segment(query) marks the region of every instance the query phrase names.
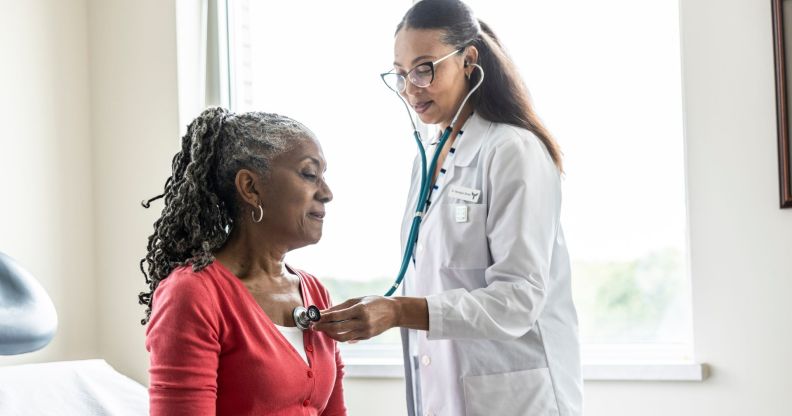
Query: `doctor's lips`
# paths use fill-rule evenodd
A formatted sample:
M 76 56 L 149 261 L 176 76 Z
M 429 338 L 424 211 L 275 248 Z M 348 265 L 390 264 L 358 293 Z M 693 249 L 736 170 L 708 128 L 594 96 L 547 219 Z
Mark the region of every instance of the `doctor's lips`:
M 426 101 L 424 102 L 420 102 L 413 105 L 413 107 L 416 113 L 420 114 L 426 111 L 433 102 L 434 101 Z

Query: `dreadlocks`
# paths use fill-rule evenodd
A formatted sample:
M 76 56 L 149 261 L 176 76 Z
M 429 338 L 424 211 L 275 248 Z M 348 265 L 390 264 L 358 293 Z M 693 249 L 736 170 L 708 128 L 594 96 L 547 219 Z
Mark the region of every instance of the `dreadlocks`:
M 222 108 L 207 108 L 190 124 L 181 144 L 181 149 L 172 159 L 172 175 L 166 180 L 163 193 L 143 202 L 143 208 L 149 208 L 151 202 L 164 198 L 164 207 L 160 217 L 154 224 L 154 233 L 148 238 L 147 253 L 139 264 L 149 290 L 139 294 L 139 303 L 146 306 L 145 317 L 141 322 L 144 326 L 150 319 L 153 293 L 160 283 L 177 267 L 190 264 L 195 272 L 200 271 L 214 261 L 213 253 L 224 245 L 241 213 L 235 185 L 236 174 L 241 169 L 250 169 L 266 178 L 273 158 L 289 150 L 297 140 L 314 136 L 304 125 L 287 117 L 269 113 L 256 112 L 236 114 Z

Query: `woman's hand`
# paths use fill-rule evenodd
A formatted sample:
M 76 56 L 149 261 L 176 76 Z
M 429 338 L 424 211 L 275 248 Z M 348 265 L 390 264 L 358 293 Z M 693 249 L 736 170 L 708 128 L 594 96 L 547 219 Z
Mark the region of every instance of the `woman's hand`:
M 332 338 L 340 342 L 363 340 L 374 337 L 393 327 L 404 327 L 421 330 L 428 330 L 428 308 L 425 298 L 369 296 L 351 299 L 321 312 L 321 320 L 312 326 L 315 330 L 322 331 Z

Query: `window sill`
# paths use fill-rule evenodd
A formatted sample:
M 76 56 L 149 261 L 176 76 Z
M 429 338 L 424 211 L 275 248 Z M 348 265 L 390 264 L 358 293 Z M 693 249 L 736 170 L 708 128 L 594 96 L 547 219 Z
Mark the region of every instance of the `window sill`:
M 698 363 L 670 363 L 666 364 L 601 364 L 583 365 L 582 372 L 584 381 L 681 381 L 700 382 L 705 380 L 708 375 L 708 369 L 706 364 Z
M 694 363 L 642 364 L 632 363 L 634 364 L 591 364 L 582 366 L 582 376 L 585 381 L 683 381 L 698 382 L 703 381 L 708 377 L 707 364 Z M 364 378 L 399 379 L 404 377 L 403 367 L 401 361 L 395 362 L 391 360 L 380 360 L 350 359 L 345 361 L 346 378 Z
M 673 381 L 696 382 L 704 381 L 708 376 L 708 368 L 706 364 L 695 362 L 692 353 L 692 346 L 683 344 L 588 344 L 581 347 L 582 373 L 584 381 Z M 396 344 L 340 344 L 347 378 L 374 378 L 395 379 L 404 378 L 401 345 Z

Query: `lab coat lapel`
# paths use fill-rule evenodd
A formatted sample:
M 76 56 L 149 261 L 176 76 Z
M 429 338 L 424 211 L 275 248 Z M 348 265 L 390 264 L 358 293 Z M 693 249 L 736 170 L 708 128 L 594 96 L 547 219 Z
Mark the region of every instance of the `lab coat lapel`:
M 453 162 L 454 166 L 470 166 L 478 155 L 482 144 L 486 137 L 492 122 L 482 119 L 478 114 L 473 113 L 463 127 L 461 136 L 456 139 L 455 146 L 456 150 Z
M 445 165 L 446 172 L 442 187 L 434 192 L 440 192 L 434 199 L 435 202 L 428 207 L 425 213 L 424 220 L 425 221 L 430 212 L 434 211 L 436 205 L 441 205 L 441 195 L 447 194 L 449 185 L 453 184 L 453 180 L 458 174 L 458 167 L 466 167 L 471 165 L 479 153 L 481 146 L 490 127 L 491 122 L 483 119 L 474 113 L 469 118 L 461 130 L 462 134 L 458 136 L 454 143 L 455 152 L 452 160 L 450 160 Z

